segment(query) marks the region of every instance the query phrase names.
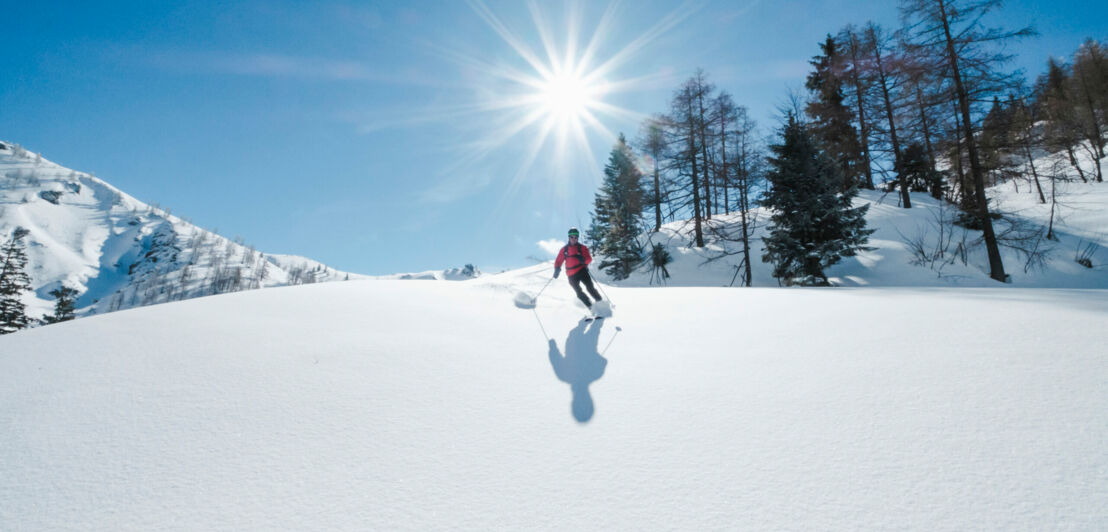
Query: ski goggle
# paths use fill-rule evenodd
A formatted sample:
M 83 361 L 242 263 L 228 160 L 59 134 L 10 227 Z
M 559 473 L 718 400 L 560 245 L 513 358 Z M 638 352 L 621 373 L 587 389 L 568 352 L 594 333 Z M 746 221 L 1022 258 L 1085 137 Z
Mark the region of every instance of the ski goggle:
M 569 238 L 577 238 L 579 237 L 579 233 L 571 233 L 567 236 L 569 236 Z

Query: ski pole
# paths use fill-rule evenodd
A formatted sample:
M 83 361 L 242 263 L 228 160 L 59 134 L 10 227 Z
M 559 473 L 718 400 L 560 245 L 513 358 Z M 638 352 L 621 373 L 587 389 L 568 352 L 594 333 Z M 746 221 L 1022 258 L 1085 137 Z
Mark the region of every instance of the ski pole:
M 532 305 L 536 302 L 538 298 L 549 285 L 553 280 L 551 277 L 537 295 L 533 298 L 532 299 Z
M 600 290 L 604 297 L 613 308 L 615 307 L 614 303 L 609 297 L 603 289 L 601 283 L 598 281 L 594 283 Z M 591 270 L 590 272 L 590 278 L 591 276 Z

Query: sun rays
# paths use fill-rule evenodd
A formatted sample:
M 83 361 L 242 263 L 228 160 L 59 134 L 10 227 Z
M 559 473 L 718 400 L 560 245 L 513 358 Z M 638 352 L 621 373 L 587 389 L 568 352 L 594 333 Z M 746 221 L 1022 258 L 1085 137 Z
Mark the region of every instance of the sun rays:
M 616 133 L 605 124 L 614 120 L 637 122 L 646 117 L 610 101 L 617 93 L 631 91 L 657 80 L 651 76 L 619 77 L 619 69 L 646 46 L 695 10 L 688 2 L 656 22 L 654 26 L 607 56 L 601 56 L 602 45 L 611 38 L 619 4 L 614 2 L 608 6 L 585 44 L 581 47 L 581 7 L 575 4 L 567 6 L 564 25 L 554 26 L 536 1 L 527 3 L 533 28 L 516 30 L 480 0 L 469 0 L 471 8 L 515 54 L 515 60 L 493 64 L 483 58 L 444 50 L 452 59 L 476 74 L 478 99 L 470 110 L 487 116 L 496 125 L 471 141 L 479 148 L 469 155 L 474 160 L 481 159 L 514 139 L 525 135 L 526 148 L 520 155 L 520 164 L 508 187 L 511 192 L 523 183 L 538 159 L 550 160 L 557 168 L 577 163 L 597 167 L 603 162 L 597 160 L 591 147 L 591 139 L 615 142 Z

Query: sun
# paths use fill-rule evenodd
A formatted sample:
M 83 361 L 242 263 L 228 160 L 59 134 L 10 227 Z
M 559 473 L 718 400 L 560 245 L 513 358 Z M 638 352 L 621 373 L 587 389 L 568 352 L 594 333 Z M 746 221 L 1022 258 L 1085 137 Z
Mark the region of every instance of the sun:
M 539 104 L 546 113 L 547 119 L 559 123 L 571 122 L 581 120 L 590 109 L 598 103 L 595 99 L 599 93 L 599 87 L 591 84 L 581 77 L 571 73 L 565 73 L 552 76 L 541 83 L 537 95 L 537 100 Z
M 591 36 L 581 35 L 583 15 L 581 3 L 570 0 L 562 29 L 551 24 L 539 1 L 526 2 L 534 25 L 533 29 L 513 28 L 481 0 L 467 0 L 473 9 L 516 55 L 490 62 L 483 53 L 462 53 L 453 49 L 439 48 L 440 52 L 462 65 L 476 82 L 473 86 L 477 99 L 459 109 L 458 116 L 486 113 L 492 118 L 487 127 L 475 131 L 458 166 L 481 159 L 518 137 L 526 140 L 519 153 L 520 164 L 511 182 L 510 191 L 528 178 L 535 161 L 551 162 L 559 168 L 582 164 L 594 167 L 599 159 L 593 153 L 591 136 L 615 143 L 618 136 L 608 124 L 640 123 L 647 116 L 619 106 L 611 101 L 618 93 L 644 90 L 669 75 L 661 71 L 636 77 L 620 76 L 619 72 L 651 43 L 678 24 L 698 8 L 693 0 L 687 0 L 673 11 L 657 20 L 653 26 L 621 46 L 606 42 L 616 33 L 619 1 L 613 0 L 599 18 L 588 17 L 593 26 Z M 474 124 L 485 125 L 484 121 L 474 120 Z

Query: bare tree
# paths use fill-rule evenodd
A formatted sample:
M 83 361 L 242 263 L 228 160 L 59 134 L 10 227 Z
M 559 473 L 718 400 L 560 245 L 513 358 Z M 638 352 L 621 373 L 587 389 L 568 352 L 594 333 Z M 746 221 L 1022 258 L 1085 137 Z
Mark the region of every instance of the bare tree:
M 662 207 L 663 199 L 660 176 L 660 161 L 667 149 L 667 145 L 665 136 L 666 120 L 665 116 L 656 116 L 647 120 L 643 125 L 642 138 L 640 142 L 641 148 L 650 158 L 653 169 L 653 185 L 650 200 L 654 207 L 655 215 L 655 221 L 654 232 L 659 231 L 662 221 Z
M 992 278 L 1003 283 L 1007 279 L 988 207 L 984 178 L 975 139 L 971 97 L 995 89 L 998 82 L 1003 86 L 1003 79 L 997 75 L 997 69 L 1011 57 L 987 50 L 986 45 L 1032 35 L 1033 31 L 1029 28 L 1012 31 L 983 28 L 982 17 L 1001 6 L 1000 0 L 902 0 L 901 9 L 914 46 L 919 50 L 935 58 L 941 58 L 945 64 L 945 71 L 952 82 L 964 132 L 963 138 L 969 155 L 970 169 L 977 200 L 977 216 L 983 229 Z

